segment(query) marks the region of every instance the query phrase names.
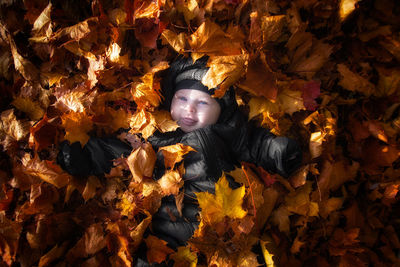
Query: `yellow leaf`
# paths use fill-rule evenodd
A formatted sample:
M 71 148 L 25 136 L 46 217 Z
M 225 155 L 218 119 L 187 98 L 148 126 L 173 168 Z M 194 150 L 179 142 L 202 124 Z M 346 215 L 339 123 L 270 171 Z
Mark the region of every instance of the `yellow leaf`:
M 134 181 L 141 182 L 145 178 L 151 178 L 152 176 L 156 160 L 156 154 L 153 149 L 150 143 L 145 143 L 140 147 L 133 151 L 130 155 L 126 160 L 126 161 L 133 176 Z
M 302 93 L 299 91 L 292 90 L 288 89 L 284 89 L 283 91 L 279 93 L 278 98 L 278 100 L 282 110 L 286 113 L 287 113 L 291 115 L 295 112 L 297 111 L 304 110 L 305 108 L 303 102 Z
M 206 65 L 210 67 L 206 74 L 202 79 L 202 83 L 209 88 L 215 88 L 219 86 L 219 89 L 215 93 L 215 97 L 222 97 L 225 93 L 228 88 L 239 80 L 240 77 L 244 74 L 247 63 L 249 56 L 248 54 L 239 54 L 241 55 L 225 56 L 211 56 Z
M 65 138 L 67 140 L 71 143 L 80 142 L 82 146 L 86 144 L 90 138 L 87 133 L 92 129 L 93 124 L 92 120 L 92 116 L 87 114 L 86 112 L 70 112 L 61 116 L 62 124 L 66 131 Z
M 268 241 L 264 241 L 260 240 L 260 244 L 261 246 L 262 252 L 265 262 L 267 266 L 268 267 L 274 267 L 275 265 L 273 260 L 273 256 L 275 255 L 269 253 L 269 252 L 266 248 L 265 244 L 269 242 Z
M 306 216 L 318 216 L 318 203 L 312 202 L 310 200 L 310 195 L 312 188 L 312 183 L 308 181 L 307 181 L 304 186 L 303 186 L 299 188 L 295 191 L 294 192 L 290 192 L 285 198 L 286 204 L 288 211 L 298 214 Z
M 211 224 L 219 222 L 223 220 L 225 216 L 235 219 L 235 218 L 240 219 L 244 217 L 247 213 L 242 207 L 243 199 L 245 192 L 245 187 L 243 186 L 233 190 L 229 186 L 229 184 L 225 176 L 222 176 L 216 184 L 215 187 L 215 195 L 207 192 L 202 192 L 196 193 L 197 198 L 201 209 L 201 216 L 202 220 Z
M 184 145 L 180 143 L 177 144 L 163 147 L 159 148 L 159 152 L 160 151 L 163 153 L 164 161 L 166 168 L 172 168 L 174 167 L 176 163 L 180 162 L 183 160 L 183 156 L 190 152 L 191 151 L 195 151 L 192 147 Z
M 191 48 L 193 61 L 195 61 L 201 57 L 205 54 L 218 56 L 225 55 L 240 55 L 242 52 L 242 44 L 225 33 L 220 27 L 220 26 L 214 23 L 209 20 L 207 20 L 200 25 L 200 26 L 188 39 L 189 44 Z
M 141 82 L 136 82 L 132 84 L 131 92 L 134 100 L 140 109 L 151 106 L 156 107 L 159 105 L 161 100 L 160 85 L 158 81 L 154 81 L 154 73 L 147 73 L 141 78 Z
M 164 133 L 167 132 L 174 131 L 180 126 L 175 122 L 177 121 L 172 120 L 171 113 L 165 110 L 156 110 L 153 114 L 155 122 L 155 126 L 159 131 Z
M 181 176 L 179 172 L 175 170 L 169 170 L 158 180 L 157 181 L 161 187 L 162 190 L 165 196 L 170 195 L 178 195 L 180 189 L 183 185 L 183 181 Z
M 28 98 L 17 97 L 12 103 L 18 110 L 22 111 L 28 115 L 31 120 L 36 120 L 34 121 L 40 120 L 43 116 L 45 112 L 39 103 L 35 102 Z
M 164 43 L 168 43 L 175 51 L 179 53 L 183 53 L 185 50 L 187 43 L 187 37 L 185 33 L 179 33 L 179 35 L 178 35 L 170 30 L 166 29 L 167 30 L 164 30 L 161 36 Z
M 341 21 L 344 21 L 356 8 L 356 4 L 360 1 L 358 0 L 341 0 L 339 4 L 339 14 Z
M 175 267 L 185 267 L 187 266 L 192 267 L 196 267 L 197 265 L 198 260 L 197 255 L 196 253 L 191 251 L 190 248 L 186 247 L 178 247 L 177 251 L 169 257 L 175 261 L 174 266 Z

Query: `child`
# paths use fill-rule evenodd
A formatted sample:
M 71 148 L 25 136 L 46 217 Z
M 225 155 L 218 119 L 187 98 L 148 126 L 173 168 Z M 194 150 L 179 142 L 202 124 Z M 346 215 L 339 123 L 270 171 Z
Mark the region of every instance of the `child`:
M 170 196 L 163 198 L 161 207 L 153 217 L 151 227 L 153 234 L 166 241 L 173 248 L 184 245 L 193 234 L 198 224 L 198 216 L 199 208 L 194 193 L 207 191 L 213 193 L 215 184 L 224 171 L 231 171 L 243 161 L 253 163 L 271 172 L 287 177 L 300 166 L 302 153 L 296 142 L 286 137 L 276 137 L 267 130 L 248 123 L 246 117 L 238 110 L 233 89 L 228 90 L 222 98 L 212 98 L 214 90 L 210 90 L 200 82 L 207 71 L 206 64 L 208 59 L 204 57 L 193 63 L 191 59 L 180 58 L 173 63 L 163 81 L 162 87 L 165 98 L 163 108 L 170 110 L 172 118 L 177 121 L 180 128 L 173 132 L 165 133 L 157 132 L 148 139 L 156 151 L 161 147 L 178 143 L 190 146 L 197 152 L 188 153 L 184 159 L 185 173 L 183 177 L 184 183 L 183 188 L 185 195 L 183 202 L 181 216 L 176 207 L 174 196 Z M 130 147 L 122 142 L 115 139 L 98 139 L 92 138 L 82 150 L 77 151 L 78 147 L 63 145 L 58 158 L 60 165 L 69 172 L 73 174 L 98 174 L 110 171 L 111 159 L 130 153 Z M 154 175 L 154 179 L 159 179 L 164 172 L 162 156 L 159 152 Z M 86 166 L 83 170 L 78 170 L 77 166 Z M 236 184 L 230 180 L 232 188 Z

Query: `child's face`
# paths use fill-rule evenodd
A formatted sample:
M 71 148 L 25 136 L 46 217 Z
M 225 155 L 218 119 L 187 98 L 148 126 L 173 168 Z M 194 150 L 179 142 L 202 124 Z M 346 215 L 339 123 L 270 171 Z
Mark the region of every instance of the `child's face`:
M 178 124 L 184 132 L 190 132 L 197 129 L 216 123 L 219 117 L 221 110 L 220 106 L 217 101 L 208 94 L 208 93 L 197 90 L 191 89 L 181 89 L 176 92 L 172 100 L 171 109 L 170 109 L 173 120 L 177 121 Z

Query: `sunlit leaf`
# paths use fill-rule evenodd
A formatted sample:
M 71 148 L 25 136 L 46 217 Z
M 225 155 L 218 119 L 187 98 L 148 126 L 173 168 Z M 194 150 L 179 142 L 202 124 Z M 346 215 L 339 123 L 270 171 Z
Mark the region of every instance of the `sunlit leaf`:
M 63 115 L 61 118 L 62 120 L 62 124 L 66 131 L 65 138 L 67 140 L 71 143 L 80 142 L 82 146 L 86 144 L 90 138 L 88 133 L 92 128 L 93 124 L 92 119 L 90 119 L 93 117 L 85 112 L 73 112 L 73 111 Z
M 191 151 L 195 151 L 194 149 L 189 146 L 184 145 L 180 143 L 177 144 L 159 148 L 159 151 L 162 151 L 164 159 L 165 166 L 168 168 L 172 168 L 176 165 L 175 164 L 180 162 L 183 160 L 183 156 L 190 152 Z
M 245 187 L 243 186 L 236 189 L 231 189 L 229 185 L 227 180 L 224 175 L 215 185 L 215 195 L 207 192 L 202 192 L 196 193 L 197 198 L 201 209 L 201 215 L 202 219 L 210 223 L 217 223 L 223 220 L 224 217 L 227 216 L 231 218 L 243 218 L 247 212 L 242 208 L 243 198 L 245 191 Z

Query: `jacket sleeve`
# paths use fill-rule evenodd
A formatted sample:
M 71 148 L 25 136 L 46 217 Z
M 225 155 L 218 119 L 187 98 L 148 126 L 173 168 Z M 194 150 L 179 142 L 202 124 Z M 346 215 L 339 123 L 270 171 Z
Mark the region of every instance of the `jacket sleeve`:
M 279 137 L 272 134 L 266 129 L 258 127 L 250 128 L 247 129 L 248 134 L 244 137 L 248 141 L 242 142 L 247 145 L 242 148 L 245 153 L 241 153 L 240 160 L 250 162 L 262 167 L 272 173 L 277 173 L 284 177 L 288 177 L 299 168 L 302 162 L 302 152 L 300 147 L 296 141 L 287 137 Z
M 216 124 L 214 128 L 217 133 L 226 143 L 231 149 L 236 159 L 241 162 L 249 162 L 262 167 L 270 173 L 277 173 L 284 177 L 288 177 L 296 170 L 300 167 L 302 160 L 302 152 L 300 147 L 295 140 L 285 137 L 277 137 L 268 130 L 245 122 L 235 126 L 229 125 L 220 125 Z
M 96 138 L 92 137 L 84 147 L 81 147 L 80 143 L 76 142 L 72 144 L 65 142 L 61 143 L 59 152 L 57 156 L 57 163 L 65 170 L 72 175 L 84 176 L 93 175 L 100 175 L 110 172 L 113 163 L 111 161 L 122 156 L 122 155 L 127 156 L 131 153 L 131 147 L 127 144 L 115 138 Z

